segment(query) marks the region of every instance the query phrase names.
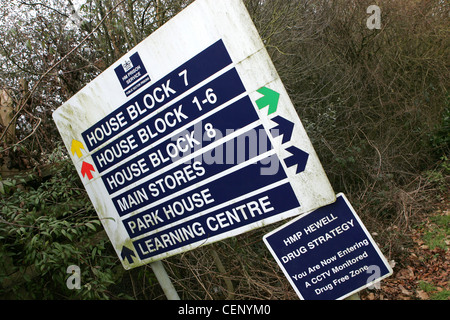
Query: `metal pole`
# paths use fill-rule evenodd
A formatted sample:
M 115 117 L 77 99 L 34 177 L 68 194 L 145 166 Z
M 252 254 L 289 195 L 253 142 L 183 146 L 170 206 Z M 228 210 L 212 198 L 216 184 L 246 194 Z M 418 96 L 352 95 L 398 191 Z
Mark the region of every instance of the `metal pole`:
M 150 264 L 150 265 L 152 269 L 168 300 L 180 300 L 180 298 L 173 285 L 161 261 L 157 261 Z

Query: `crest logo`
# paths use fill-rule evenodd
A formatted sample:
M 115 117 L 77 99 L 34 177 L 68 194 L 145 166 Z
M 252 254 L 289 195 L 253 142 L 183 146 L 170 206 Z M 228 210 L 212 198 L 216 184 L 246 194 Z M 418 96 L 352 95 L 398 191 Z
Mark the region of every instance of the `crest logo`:
M 128 57 L 124 58 L 120 65 L 115 68 L 115 72 L 127 97 L 130 95 L 151 81 L 151 80 L 143 63 L 138 52 L 137 52 Z

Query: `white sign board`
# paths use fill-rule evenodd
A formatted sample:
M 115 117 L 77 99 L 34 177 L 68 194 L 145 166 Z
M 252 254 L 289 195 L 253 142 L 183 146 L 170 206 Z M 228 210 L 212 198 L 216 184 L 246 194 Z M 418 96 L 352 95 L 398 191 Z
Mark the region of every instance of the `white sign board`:
M 53 117 L 93 204 L 111 241 L 126 269 L 145 264 L 306 212 L 335 201 L 335 195 L 285 89 L 241 0 L 197 0 L 138 45 L 58 109 Z

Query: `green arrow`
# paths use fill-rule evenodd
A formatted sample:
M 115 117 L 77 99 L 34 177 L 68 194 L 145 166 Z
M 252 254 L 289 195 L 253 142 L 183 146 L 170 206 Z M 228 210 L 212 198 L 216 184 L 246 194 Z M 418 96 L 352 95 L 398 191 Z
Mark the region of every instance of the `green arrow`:
M 278 104 L 280 95 L 279 93 L 270 89 L 266 87 L 263 87 L 256 91 L 264 96 L 262 97 L 256 101 L 256 103 L 259 109 L 262 109 L 269 105 L 269 110 L 268 115 L 269 115 L 277 111 Z
M 82 156 L 81 148 L 82 149 L 84 150 L 84 147 L 82 143 L 78 141 L 73 139 L 72 141 L 71 150 L 72 154 L 75 155 L 75 153 L 77 154 L 78 158 L 81 158 Z

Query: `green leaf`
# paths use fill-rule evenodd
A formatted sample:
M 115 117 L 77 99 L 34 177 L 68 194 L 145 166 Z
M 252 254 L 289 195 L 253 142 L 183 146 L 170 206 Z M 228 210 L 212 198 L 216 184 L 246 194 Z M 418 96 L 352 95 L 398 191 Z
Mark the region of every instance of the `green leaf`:
M 2 183 L 7 186 L 12 187 L 16 186 L 15 185 L 14 180 L 13 181 L 9 180 L 3 180 Z
M 49 232 L 44 230 L 45 231 L 41 231 L 42 234 L 47 236 L 50 237 L 51 237 L 50 233 Z
M 97 231 L 95 227 L 92 223 L 88 222 L 87 224 L 86 222 L 86 226 L 93 230 L 93 231 Z
M 92 259 L 94 259 L 97 249 L 97 247 L 94 247 L 93 251 L 92 249 Z

